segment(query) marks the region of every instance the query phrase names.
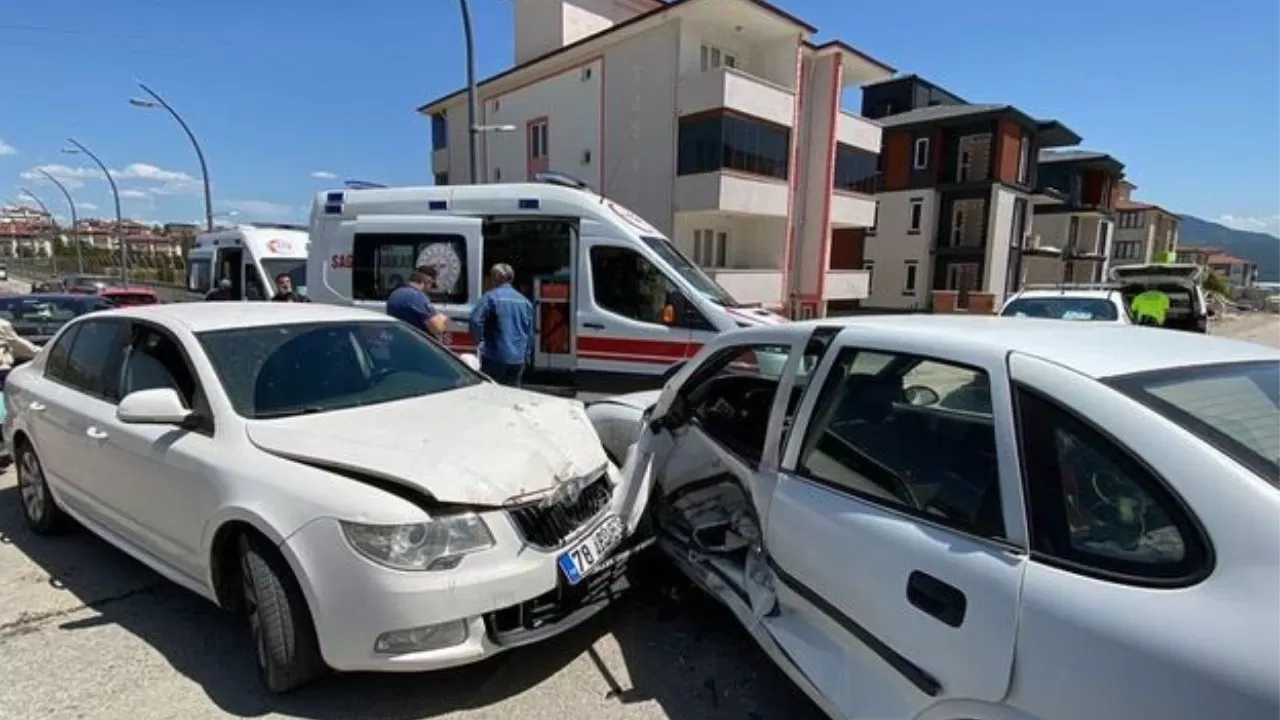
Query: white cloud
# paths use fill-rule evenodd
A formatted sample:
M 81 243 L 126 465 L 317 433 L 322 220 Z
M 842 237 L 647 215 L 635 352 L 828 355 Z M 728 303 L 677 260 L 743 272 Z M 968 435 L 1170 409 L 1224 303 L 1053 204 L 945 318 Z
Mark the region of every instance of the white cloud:
M 102 174 L 97 168 L 79 167 L 74 167 L 58 164 L 48 164 L 35 167 L 20 174 L 22 178 L 37 184 L 44 184 L 49 181 L 41 171 L 47 173 L 63 183 L 66 187 L 73 188 L 83 187 L 83 179 L 100 178 Z
M 77 209 L 88 210 L 92 211 L 100 209 L 96 204 L 91 203 L 77 202 Z
M 120 182 L 144 182 L 153 185 L 145 189 L 146 193 L 153 195 L 172 195 L 195 194 L 201 189 L 202 185 L 198 179 L 186 173 L 166 169 L 146 163 L 132 163 L 121 169 L 114 169 L 110 171 L 113 178 Z M 74 167 L 58 164 L 41 165 L 22 173 L 21 177 L 36 183 L 42 183 L 47 181 L 40 169 L 48 173 L 70 188 L 82 187 L 86 179 L 100 179 L 102 175 L 101 171 L 95 167 L 82 166 Z M 121 191 L 121 196 L 125 197 L 125 192 Z
M 17 155 L 18 153 L 17 149 L 7 143 L 2 139 L 0 139 L 0 156 L 6 156 Z
M 1217 222 L 1223 225 L 1234 229 L 1266 233 L 1280 237 L 1280 215 L 1264 216 L 1237 216 L 1228 214 L 1217 217 Z
M 227 200 L 220 203 L 225 208 L 245 215 L 261 218 L 288 218 L 296 214 L 292 207 L 284 204 L 261 200 L 241 199 L 243 200 Z
M 337 175 L 328 171 L 318 170 L 320 171 L 314 171 L 310 173 L 310 177 L 321 180 L 333 180 L 337 179 Z
M 151 196 L 147 190 L 137 189 L 124 189 L 119 192 L 121 199 L 151 199 Z

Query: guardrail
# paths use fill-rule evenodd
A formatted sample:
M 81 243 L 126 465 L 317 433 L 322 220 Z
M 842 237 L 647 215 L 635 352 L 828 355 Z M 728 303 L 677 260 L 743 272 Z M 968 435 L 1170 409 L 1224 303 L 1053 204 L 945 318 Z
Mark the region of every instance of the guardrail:
M 163 302 L 185 302 L 193 299 L 192 294 L 181 284 L 160 281 L 154 277 L 155 270 L 138 268 L 130 270 L 130 285 L 152 288 Z M 16 260 L 8 257 L 4 262 L 7 266 L 9 279 L 18 279 L 29 282 L 50 281 L 67 274 L 69 269 L 65 264 L 55 272 L 51 263 Z M 117 275 L 119 271 L 111 267 L 102 269 L 86 270 L 86 274 Z

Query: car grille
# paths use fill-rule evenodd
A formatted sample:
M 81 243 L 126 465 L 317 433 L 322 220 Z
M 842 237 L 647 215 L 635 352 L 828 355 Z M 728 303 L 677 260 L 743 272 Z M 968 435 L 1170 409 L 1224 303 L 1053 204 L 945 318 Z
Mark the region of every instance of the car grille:
M 610 503 L 613 488 L 606 472 L 602 473 L 600 477 L 583 488 L 576 498 L 566 499 L 549 506 L 536 502 L 509 509 L 509 514 L 519 532 L 530 545 L 545 549 L 554 549 L 559 547 L 578 529 L 594 517 Z

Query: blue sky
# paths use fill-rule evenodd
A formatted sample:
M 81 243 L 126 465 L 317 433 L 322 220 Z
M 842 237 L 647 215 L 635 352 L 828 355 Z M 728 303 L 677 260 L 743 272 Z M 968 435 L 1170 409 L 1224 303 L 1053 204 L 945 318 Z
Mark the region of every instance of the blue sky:
M 53 164 L 87 168 L 79 158 L 58 153 L 67 135 L 82 141 L 121 174 L 126 214 L 152 221 L 192 221 L 202 216 L 195 157 L 177 125 L 161 113 L 129 107 L 136 77 L 146 81 L 182 112 L 205 146 L 213 179 L 216 210 L 238 210 L 244 219 L 300 220 L 313 192 L 336 183 L 312 172 L 396 184 L 429 184 L 429 122 L 414 112 L 416 105 L 462 86 L 465 74 L 457 4 L 451 0 L 389 0 L 367 5 L 329 0 L 290 3 L 238 0 L 203 3 L 162 0 L 44 0 L 12 4 L 0 18 L 0 66 L 6 70 L 0 98 L 0 200 L 13 199 L 20 184 L 32 187 L 54 208 L 63 204 L 51 188 L 20 176 L 35 165 Z M 1109 151 L 1125 162 L 1139 199 L 1239 227 L 1280 233 L 1280 4 L 1266 0 L 1133 0 L 1095 5 L 982 0 L 962 5 L 936 0 L 905 3 L 777 0 L 783 8 L 821 28 L 816 40 L 839 38 L 907 72 L 918 72 L 974 102 L 1011 102 L 1038 116 L 1061 119 L 1085 138 L 1084 147 Z M 473 0 L 481 78 L 509 67 L 512 57 L 512 0 Z M 72 174 L 73 192 L 89 214 L 109 212 L 110 198 L 105 182 Z M 856 92 L 845 98 L 846 106 L 857 108 Z

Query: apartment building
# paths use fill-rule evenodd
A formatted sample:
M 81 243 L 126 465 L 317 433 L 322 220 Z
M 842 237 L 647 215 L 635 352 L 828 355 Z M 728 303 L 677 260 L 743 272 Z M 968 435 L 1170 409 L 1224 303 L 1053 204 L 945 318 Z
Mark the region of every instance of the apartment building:
M 879 126 L 840 106 L 843 91 L 891 76 L 895 70 L 842 42 L 810 43 L 815 27 L 762 0 L 514 0 L 516 66 L 479 84 L 479 124 L 516 130 L 482 134 L 477 173 L 486 182 L 522 181 L 548 169 L 577 176 L 651 222 L 740 301 L 788 308 L 800 316 L 825 314 L 828 304 L 865 299 L 869 274 L 858 264 L 839 263 L 855 232 L 872 224 L 876 210 L 870 187 L 882 141 Z M 469 181 L 466 93 L 460 90 L 418 108 L 432 119 L 432 165 L 437 185 Z
M 1192 263 L 1202 266 L 1219 275 L 1229 282 L 1234 291 L 1238 292 L 1253 287 L 1257 281 L 1258 270 L 1255 262 L 1235 256 L 1219 248 L 1209 247 L 1178 247 L 1175 254 L 1177 263 Z
M 867 231 L 861 255 L 864 266 L 871 272 L 871 289 L 863 307 L 885 310 L 931 310 L 935 312 L 992 312 L 1007 292 L 1016 288 L 1026 267 L 1043 255 L 1060 262 L 1061 254 L 1028 243 L 1034 208 L 1043 203 L 1060 203 L 1059 197 L 1038 191 L 1040 150 L 1079 144 L 1080 137 L 1057 121 L 1037 119 L 1009 104 L 974 104 L 914 74 L 867 85 L 863 90 L 862 115 L 878 122 L 883 129 L 880 174 L 876 181 L 878 213 L 874 226 Z
M 1040 203 L 1035 207 L 1032 231 L 1027 247 L 1044 251 L 1038 256 L 1029 256 L 1024 261 L 1020 283 L 1067 282 L 1103 282 L 1106 278 L 1114 230 L 1113 191 L 1124 175 L 1124 164 L 1108 154 L 1082 150 L 1041 150 L 1038 156 L 1040 193 L 1059 197 L 1060 203 Z M 1055 257 L 1050 253 L 1055 250 L 1061 253 Z
M 1116 226 L 1110 261 L 1111 266 L 1153 263 L 1171 254 L 1177 254 L 1180 220 L 1177 215 L 1153 204 L 1135 201 L 1130 196 L 1137 186 L 1125 179 L 1117 184 L 1113 205 L 1116 212 Z

